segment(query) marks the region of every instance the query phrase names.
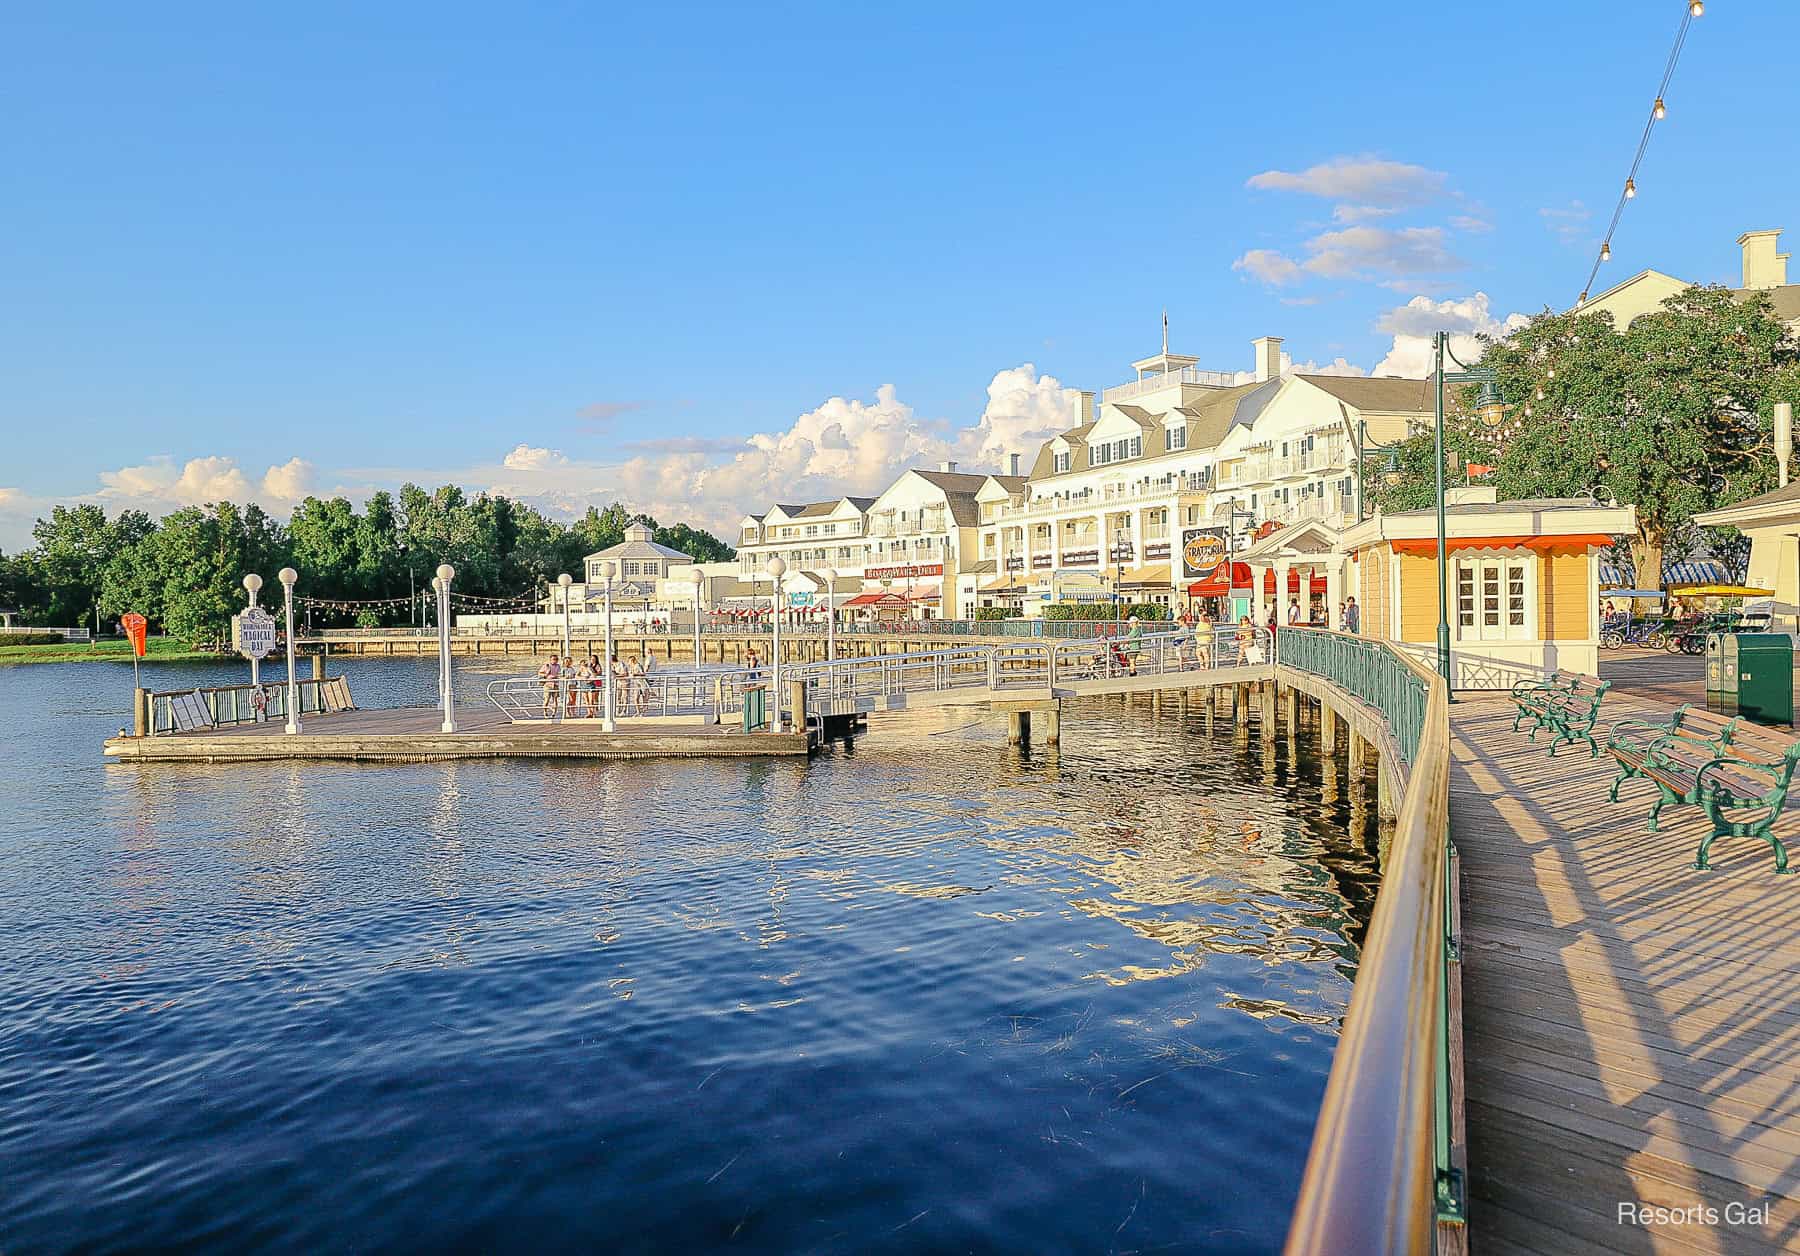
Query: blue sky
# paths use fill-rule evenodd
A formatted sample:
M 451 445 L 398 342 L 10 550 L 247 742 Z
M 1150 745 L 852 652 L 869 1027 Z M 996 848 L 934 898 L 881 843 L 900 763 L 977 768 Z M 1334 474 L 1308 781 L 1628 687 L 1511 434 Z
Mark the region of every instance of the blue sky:
M 1073 388 L 1103 388 L 1156 346 L 1165 306 L 1175 348 L 1218 370 L 1247 369 L 1252 336 L 1281 334 L 1296 361 L 1407 369 L 1429 324 L 1468 330 L 1574 299 L 1616 194 L 1683 7 L 1681 0 L 1545 5 L 671 5 L 89 6 L 14 8 L 0 49 L 4 304 L 0 304 L 0 546 L 13 549 L 50 500 L 92 499 L 159 510 L 228 493 L 284 509 L 303 491 L 362 493 L 406 478 L 500 488 L 563 510 L 606 499 L 717 524 L 765 500 L 881 489 L 893 467 L 938 456 L 993 462 L 1061 422 Z M 1783 99 L 1800 6 L 1713 0 L 1695 27 L 1599 289 L 1649 265 L 1695 280 L 1736 281 L 1740 231 L 1787 225 L 1800 177 Z

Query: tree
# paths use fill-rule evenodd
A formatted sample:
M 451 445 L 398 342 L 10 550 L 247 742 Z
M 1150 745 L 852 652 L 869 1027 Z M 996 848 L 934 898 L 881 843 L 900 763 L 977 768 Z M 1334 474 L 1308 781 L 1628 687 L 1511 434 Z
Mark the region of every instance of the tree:
M 1497 432 L 1483 432 L 1467 419 L 1447 423 L 1446 445 L 1495 466 L 1494 481 L 1503 499 L 1600 495 L 1637 507 L 1637 531 L 1628 541 L 1639 585 L 1659 584 L 1665 552 L 1679 553 L 1695 543 L 1694 514 L 1743 499 L 1771 486 L 1774 475 L 1769 415 L 1776 396 L 1800 391 L 1800 347 L 1760 293 L 1741 299 L 1727 289 L 1690 287 L 1620 332 L 1609 314 L 1543 314 L 1501 342 L 1490 342 L 1481 361 L 1495 368 L 1510 417 Z M 1406 441 L 1402 484 L 1371 488 L 1384 508 L 1431 503 L 1429 432 Z

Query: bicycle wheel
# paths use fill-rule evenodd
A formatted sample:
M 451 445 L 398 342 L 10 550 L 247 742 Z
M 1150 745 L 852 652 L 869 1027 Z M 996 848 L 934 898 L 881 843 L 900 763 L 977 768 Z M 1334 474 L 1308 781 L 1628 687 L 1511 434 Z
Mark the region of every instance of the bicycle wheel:
M 1603 649 L 1614 650 L 1621 648 L 1624 643 L 1623 635 L 1615 629 L 1606 629 L 1601 633 L 1600 644 Z
M 1661 650 L 1665 648 L 1667 637 L 1666 631 L 1660 627 L 1648 633 L 1644 643 L 1650 650 Z

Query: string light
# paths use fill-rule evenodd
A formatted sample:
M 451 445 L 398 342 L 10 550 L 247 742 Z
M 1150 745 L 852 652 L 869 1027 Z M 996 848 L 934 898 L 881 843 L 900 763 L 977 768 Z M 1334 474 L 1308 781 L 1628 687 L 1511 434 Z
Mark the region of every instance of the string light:
M 1635 198 L 1637 194 L 1635 178 L 1640 169 L 1655 124 L 1665 119 L 1667 111 L 1665 99 L 1693 20 L 1704 13 L 1704 0 L 1685 0 L 1683 14 L 1647 119 L 1610 221 L 1602 238 L 1602 244 L 1577 303 L 1578 308 L 1585 304 L 1601 264 L 1611 259 L 1610 238 L 1616 232 L 1626 202 Z

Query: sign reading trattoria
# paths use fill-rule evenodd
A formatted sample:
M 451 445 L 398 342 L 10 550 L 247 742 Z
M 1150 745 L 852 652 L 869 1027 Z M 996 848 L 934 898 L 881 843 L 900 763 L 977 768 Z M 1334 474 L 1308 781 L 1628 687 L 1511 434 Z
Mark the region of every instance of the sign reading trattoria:
M 1226 536 L 1223 529 L 1195 528 L 1184 530 L 1182 549 L 1183 579 L 1198 579 L 1213 571 L 1227 555 Z
M 276 627 L 274 619 L 259 607 L 251 607 L 233 617 L 233 643 L 237 651 L 245 657 L 259 660 L 273 652 L 276 642 Z
M 943 575 L 943 564 L 932 564 L 867 568 L 863 574 L 864 580 L 873 580 L 890 579 L 901 580 L 931 576 L 935 577 Z

